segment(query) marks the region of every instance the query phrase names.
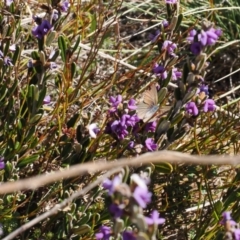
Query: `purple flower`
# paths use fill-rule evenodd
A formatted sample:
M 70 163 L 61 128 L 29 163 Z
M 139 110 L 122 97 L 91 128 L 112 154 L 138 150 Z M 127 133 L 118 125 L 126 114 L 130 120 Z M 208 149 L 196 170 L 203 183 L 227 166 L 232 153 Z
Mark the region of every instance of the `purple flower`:
M 55 69 L 59 66 L 54 62 L 50 62 L 50 66 L 49 66 L 51 70 Z
M 98 128 L 96 123 L 91 123 L 93 124 L 90 124 L 88 128 L 90 136 L 93 138 L 96 138 L 98 133 L 100 132 L 100 129 Z
M 111 197 L 115 191 L 116 187 L 120 185 L 122 182 L 122 178 L 118 175 L 114 177 L 113 180 L 107 179 L 104 180 L 102 184 L 103 188 L 107 189 L 108 191 L 108 193 Z
M 235 229 L 233 230 L 234 238 L 236 240 L 240 240 L 240 229 Z
M 113 204 L 110 205 L 109 210 L 112 215 L 113 213 L 114 218 L 118 218 L 122 216 L 124 207 L 126 206 L 122 205 L 118 205 L 113 203 Z
M 203 111 L 204 109 L 204 112 L 214 111 L 216 108 L 215 101 L 211 99 L 207 99 L 204 104 Z
M 196 37 L 197 31 L 194 29 L 192 29 L 189 33 L 188 38 L 187 36 L 187 41 L 189 41 L 191 43 L 195 42 L 194 41 L 195 35 Z
M 8 56 L 4 57 L 4 55 L 2 51 L 0 49 L 0 58 L 2 58 L 4 62 L 4 65 L 9 66 L 13 66 L 12 61 Z
M 67 12 L 67 11 L 69 7 L 69 2 L 70 1 L 66 0 L 60 3 L 60 5 L 61 11 L 66 12 Z
M 45 96 L 43 100 L 43 104 L 50 104 L 51 100 L 51 98 L 48 94 L 47 96 Z
M 13 0 L 6 0 L 6 6 L 10 6 L 13 2 Z
M 177 79 L 182 77 L 182 72 L 178 71 L 177 68 L 173 68 L 172 71 L 172 80 L 176 81 Z
M 177 0 L 165 0 L 165 3 L 168 4 L 176 4 L 177 2 Z
M 226 211 L 224 212 L 223 212 L 222 216 L 223 218 L 221 222 L 219 223 L 224 224 L 228 221 L 232 220 L 231 213 L 232 212 Z
M 157 225 L 162 224 L 166 221 L 165 220 L 164 218 L 159 218 L 159 214 L 160 215 L 158 211 L 154 210 L 153 212 L 152 210 L 151 217 L 145 217 L 145 220 L 148 225 Z
M 202 46 L 210 45 L 214 45 L 220 36 L 221 36 L 222 32 L 220 29 L 216 29 L 212 27 L 209 29 L 205 30 L 201 30 L 200 34 L 198 34 L 198 41 L 201 42 Z
M 169 26 L 169 22 L 165 19 L 164 20 L 163 19 L 161 23 L 164 28 L 165 28 Z
M 134 127 L 136 123 L 140 121 L 139 116 L 138 118 L 137 114 L 132 115 L 134 116 L 127 115 L 129 114 L 124 114 L 121 118 L 120 122 L 123 128 L 124 127 L 126 126 L 127 127 L 129 126 Z
M 187 103 L 185 108 L 187 113 L 194 116 L 197 116 L 199 111 L 195 103 L 196 102 L 190 102 L 188 103 Z
M 0 157 L 0 170 L 1 170 L 5 168 L 4 157 Z
M 148 132 L 155 132 L 157 124 L 157 122 L 155 121 L 151 122 L 148 122 L 145 126 L 145 131 Z
M 41 24 L 33 28 L 32 33 L 34 36 L 40 39 L 44 37 L 52 27 L 50 23 L 48 23 L 50 22 L 46 20 L 42 20 Z
M 4 64 L 7 66 L 13 66 L 12 61 L 7 55 L 4 59 Z
M 135 143 L 133 142 L 135 141 L 131 141 L 128 143 L 128 147 L 132 149 L 133 148 L 134 148 Z
M 156 41 L 158 38 L 160 34 L 160 30 L 157 30 L 154 34 L 150 33 L 149 36 L 149 41 L 150 39 L 152 43 L 156 42 Z
M 199 93 L 203 92 L 207 95 L 209 95 L 208 86 L 208 85 L 203 84 L 198 88 L 197 93 Z
M 101 226 L 100 228 L 100 232 L 96 234 L 95 233 L 96 240 L 109 240 L 109 239 L 111 235 L 111 228 L 106 226 Z
M 134 99 L 130 99 L 128 103 L 128 109 L 131 110 L 136 110 L 137 109 L 136 102 Z
M 155 63 L 153 68 L 153 72 L 157 75 L 156 76 L 162 77 L 160 78 L 165 79 L 167 78 L 167 73 L 165 69 L 162 65 L 157 65 L 159 64 Z
M 109 100 L 112 106 L 112 109 L 111 107 L 110 112 L 116 112 L 118 106 L 122 101 L 122 97 L 123 96 L 119 95 L 116 97 L 110 96 Z
M 122 234 L 122 236 L 123 240 L 136 240 L 136 238 L 133 233 L 134 232 L 128 231 L 124 231 Z
M 152 138 L 147 138 L 145 141 L 145 145 L 149 151 L 155 151 L 157 149 L 157 145 Z
M 141 186 L 137 186 L 134 191 L 133 193 L 133 197 L 140 207 L 145 208 L 146 208 L 147 204 L 151 202 L 151 199 L 152 193 L 148 191 L 148 189 L 140 187 Z
M 191 44 L 190 47 L 191 52 L 195 55 L 199 55 L 202 50 L 202 46 L 200 42 L 195 42 Z
M 117 138 L 121 140 L 125 138 L 128 134 L 127 127 L 124 123 L 124 119 L 121 119 L 121 121 L 115 120 L 111 125 L 111 132 L 115 134 L 117 135 L 115 136 L 119 137 Z
M 171 41 L 167 40 L 165 40 L 162 47 L 162 50 L 167 50 L 168 54 L 173 55 L 174 55 L 174 51 L 177 47 L 177 45 Z

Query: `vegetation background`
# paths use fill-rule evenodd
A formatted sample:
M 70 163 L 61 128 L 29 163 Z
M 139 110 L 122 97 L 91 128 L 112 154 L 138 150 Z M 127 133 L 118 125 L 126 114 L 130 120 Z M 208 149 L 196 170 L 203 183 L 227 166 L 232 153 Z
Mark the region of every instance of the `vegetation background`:
M 165 1 L 156 0 L 122 1 L 70 0 L 67 11 L 61 13 L 52 30 L 40 41 L 31 33 L 34 26 L 33 16 L 51 18 L 52 9 L 60 9 L 59 1 L 14 1 L 9 6 L 6 1 L 1 1 L 0 24 L 1 50 L 4 56 L 0 60 L 0 154 L 5 165 L 0 174 L 0 182 L 12 182 L 88 162 L 108 162 L 125 157 L 130 159 L 144 153 L 147 149 L 133 150 L 128 149 L 129 140 L 121 142 L 104 132 L 109 119 L 109 97 L 121 94 L 125 102 L 133 98 L 139 101 L 148 84 L 157 80 L 152 71 L 152 64 L 160 58 L 158 47 L 149 41 L 149 35 L 155 33 L 163 19 L 169 18 Z M 188 1 L 180 0 L 179 13 L 182 17 L 178 30 L 174 33 L 173 38 L 178 45 L 179 58 L 176 63 L 178 68 L 183 71 L 190 55 L 186 41 L 189 30 L 200 25 L 205 17 L 222 30 L 223 34 L 217 44 L 209 49 L 207 53 L 209 64 L 205 78 L 211 97 L 225 111 L 218 111 L 201 114 L 191 122 L 187 128 L 177 134 L 174 129 L 184 125 L 186 120 L 183 107 L 178 122 L 170 121 L 170 126 L 157 131 L 158 150 L 169 150 L 198 155 L 239 155 L 239 116 L 240 48 L 240 4 L 238 0 L 210 1 Z M 165 163 L 153 164 L 149 163 L 146 167 L 134 167 L 124 168 L 125 175 L 147 169 L 151 174 L 151 183 L 150 188 L 153 193 L 152 202 L 146 209 L 146 213 L 156 208 L 166 220 L 165 225 L 159 226 L 158 239 L 223 239 L 223 228 L 219 223 L 223 211 L 231 211 L 235 220 L 240 222 L 239 195 L 240 168 L 228 166 L 176 164 Z M 100 183 L 70 203 L 67 207 L 18 235 L 15 239 L 94 239 L 94 235 L 102 224 L 108 224 L 111 219 L 107 206 L 109 201 Z M 55 182 L 34 190 L 24 190 L 0 195 L 0 221 L 4 237 L 26 223 L 36 218 L 98 179 L 104 172 L 92 173 L 90 168 L 88 174 Z M 162 104 L 173 106 L 175 102 L 174 88 L 170 86 Z M 89 135 L 89 126 L 96 122 L 101 130 L 96 139 Z M 13 65 L 6 65 L 7 56 L 11 59 Z M 55 62 L 57 68 L 50 68 L 50 62 Z M 14 51 L 9 48 L 13 44 L 17 45 Z M 33 68 L 29 68 L 29 60 L 32 60 Z M 46 102 L 46 96 L 51 96 L 51 101 Z M 55 49 L 54 56 L 49 55 Z

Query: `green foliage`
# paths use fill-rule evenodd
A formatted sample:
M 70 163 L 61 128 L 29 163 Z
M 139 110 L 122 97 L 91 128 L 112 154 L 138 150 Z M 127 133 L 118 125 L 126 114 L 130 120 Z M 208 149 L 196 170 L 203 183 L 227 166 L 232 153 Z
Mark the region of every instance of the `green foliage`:
M 158 97 L 159 104 L 172 106 L 170 110 L 159 119 L 156 132 L 150 135 L 157 142 L 159 151 L 165 149 L 201 155 L 224 154 L 239 154 L 239 119 L 235 117 L 239 112 L 238 101 L 228 105 L 225 112 L 218 111 L 201 114 L 197 117 L 186 117 L 184 105 L 196 96 L 196 88 L 189 89 L 189 72 L 195 80 L 210 60 L 209 73 L 205 76 L 214 90 L 213 96 L 219 105 L 226 104 L 226 98 L 218 98 L 223 91 L 214 81 L 240 68 L 240 62 L 236 61 L 231 65 L 218 63 L 225 54 L 234 60 L 239 49 L 240 27 L 240 5 L 238 1 L 181 1 L 180 9 L 168 6 L 162 1 L 113 1 L 70 1 L 70 7 L 67 13 L 60 14 L 54 25 L 54 30 L 49 32 L 41 39 L 34 37 L 32 33 L 33 22 L 31 16 L 45 11 L 48 6 L 44 0 L 37 4 L 33 1 L 15 1 L 9 6 L 2 2 L 0 17 L 0 49 L 4 56 L 0 61 L 0 155 L 5 157 L 5 168 L 0 171 L 0 182 L 11 182 L 64 168 L 80 163 L 97 161 L 101 159 L 108 161 L 123 157 L 134 157 L 147 151 L 143 145 L 130 149 L 128 143 L 106 134 L 105 129 L 109 119 L 109 96 L 124 95 L 124 107 L 131 98 L 140 99 L 148 84 L 157 80 L 151 73 L 153 62 L 165 61 L 165 66 L 169 73 L 166 79 L 162 82 Z M 238 168 L 229 167 L 172 165 L 167 162 L 151 166 L 151 186 L 154 196 L 148 210 L 155 208 L 164 213 L 167 221 L 158 234 L 159 239 L 177 233 L 178 239 L 221 239 L 222 230 L 219 223 L 223 211 L 232 210 L 235 221 L 240 221 L 239 206 L 239 190 L 240 174 Z M 105 194 L 100 186 L 70 204 L 66 208 L 19 235 L 17 239 L 94 239 L 94 235 L 102 224 L 109 224 L 111 218 Z M 79 189 L 91 184 L 100 175 L 91 173 L 89 168 L 89 174 L 49 185 L 33 191 L 29 190 L 0 196 L 0 222 L 3 226 L 4 236 L 63 201 Z M 188 47 L 185 40 L 190 29 L 199 26 L 203 18 L 209 19 L 222 29 L 224 34 L 217 48 L 212 47 L 194 63 L 194 56 L 190 55 Z M 160 45 L 149 44 L 148 35 L 153 28 L 154 23 L 160 24 L 165 17 L 171 22 L 171 27 L 167 30 L 178 47 L 179 58 L 166 60 L 166 53 L 159 53 Z M 172 80 L 172 68 L 176 65 L 182 69 L 183 77 L 177 88 L 169 87 L 169 83 L 176 84 Z M 93 123 L 98 123 L 100 132 L 97 138 L 92 138 L 89 132 L 89 126 Z M 51 104 L 44 103 L 44 98 L 51 95 Z M 7 56 L 11 59 L 12 65 L 7 65 L 4 60 Z M 139 134 L 139 142 L 146 138 L 143 134 Z M 119 229 L 123 229 L 123 222 L 118 222 Z M 148 239 L 144 232 L 139 239 Z M 131 172 L 140 171 L 142 168 L 133 168 Z M 204 100 L 199 98 L 195 100 L 202 104 Z M 50 9 L 44 17 L 49 19 Z M 56 69 L 52 66 L 53 62 L 59 65 Z M 238 75 L 232 75 L 235 81 Z M 14 43 L 15 50 L 10 49 Z M 232 88 L 230 83 L 227 90 Z

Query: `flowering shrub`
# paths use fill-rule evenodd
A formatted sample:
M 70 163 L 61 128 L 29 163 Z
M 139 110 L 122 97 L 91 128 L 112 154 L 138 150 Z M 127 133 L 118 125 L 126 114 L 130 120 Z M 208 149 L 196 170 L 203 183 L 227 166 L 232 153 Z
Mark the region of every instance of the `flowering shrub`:
M 84 163 L 113 162 L 123 157 L 130 159 L 145 153 L 151 157 L 151 152 L 169 150 L 200 155 L 239 153 L 239 110 L 234 104 L 238 103 L 237 85 L 239 64 L 239 26 L 240 16 L 236 2 L 202 3 L 181 2 L 177 0 L 155 1 L 90 1 L 65 0 L 43 1 L 28 1 L 6 0 L 0 2 L 0 146 L 0 180 L 2 184 L 43 174 L 51 175 L 53 171 L 65 169 Z M 237 168 L 209 166 L 194 166 L 183 164 L 179 158 L 179 164 L 173 165 L 167 162 L 156 164 L 150 163 L 146 166 L 124 167 L 121 171 L 116 168 L 115 174 L 74 200 L 69 202 L 68 206 L 43 219 L 40 216 L 99 179 L 103 173 L 93 173 L 90 168 L 86 175 L 53 183 L 35 190 L 26 190 L 0 195 L 0 236 L 4 239 L 134 239 L 150 240 L 165 238 L 184 239 L 239 239 L 239 227 L 227 210 L 231 211 L 238 221 L 238 196 L 239 174 Z M 36 220 L 30 229 L 20 226 L 31 223 Z M 6 236 L 18 228 L 13 238 Z M 223 221 L 219 224 L 220 217 L 224 211 Z

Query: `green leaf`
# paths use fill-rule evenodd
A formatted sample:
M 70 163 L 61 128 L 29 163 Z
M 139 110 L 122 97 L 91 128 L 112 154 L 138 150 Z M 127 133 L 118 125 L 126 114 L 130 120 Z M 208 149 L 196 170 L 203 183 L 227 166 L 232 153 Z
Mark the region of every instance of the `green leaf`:
M 183 19 L 183 15 L 181 14 L 179 14 L 176 25 L 175 24 L 174 32 L 176 32 L 180 26 Z
M 71 67 L 71 78 L 75 78 L 74 77 L 76 73 L 76 63 L 74 62 L 72 62 Z
M 79 227 L 74 227 L 72 230 L 73 233 L 78 235 L 82 235 L 90 232 L 91 231 L 91 227 L 89 225 L 85 224 L 83 225 L 82 225 Z
M 72 52 L 73 53 L 77 50 L 81 39 L 80 35 L 78 35 L 77 39 L 73 47 Z
M 161 88 L 158 94 L 158 103 L 161 104 L 166 97 L 166 96 L 168 92 L 167 88 L 166 87 L 162 87 L 164 88 Z
M 35 116 L 30 119 L 29 123 L 31 124 L 35 124 L 40 121 L 40 120 L 42 116 L 42 114 L 36 114 Z
M 16 49 L 12 58 L 12 62 L 14 66 L 15 65 L 17 60 L 18 60 L 20 53 L 20 48 L 17 44 L 16 47 Z
M 173 171 L 173 166 L 169 163 L 165 162 L 161 162 L 163 163 L 154 164 L 155 166 L 155 170 L 159 173 L 169 174 L 170 173 Z
M 58 40 L 58 44 L 60 51 L 61 49 L 60 54 L 63 62 L 66 62 L 66 58 L 67 46 L 66 42 L 63 36 L 59 36 Z
M 56 31 L 50 31 L 46 37 L 46 46 L 50 46 L 55 38 L 56 38 L 57 34 Z
M 17 167 L 22 167 L 26 166 L 26 165 L 34 162 L 38 160 L 40 156 L 41 155 L 35 154 L 33 154 L 33 155 L 25 157 L 18 161 L 20 162 L 17 163 Z
M 168 74 L 168 75 L 166 79 L 161 82 L 163 82 L 162 87 L 167 87 L 172 77 L 172 72 L 171 70 Z

